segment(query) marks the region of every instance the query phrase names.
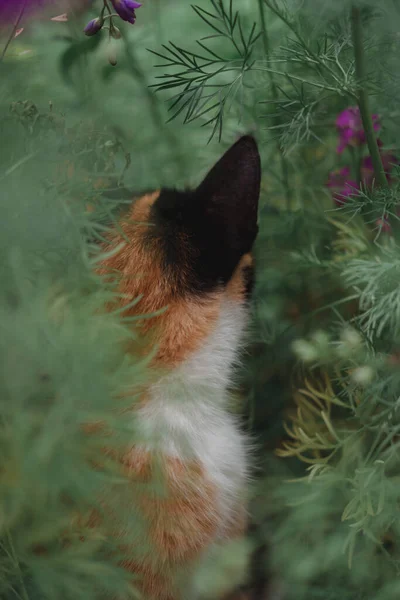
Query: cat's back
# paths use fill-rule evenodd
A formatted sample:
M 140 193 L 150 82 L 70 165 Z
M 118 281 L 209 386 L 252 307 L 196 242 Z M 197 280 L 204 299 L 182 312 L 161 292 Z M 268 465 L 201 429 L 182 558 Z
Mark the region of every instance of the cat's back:
M 128 490 L 124 508 L 138 511 L 138 526 L 129 531 L 123 531 L 123 538 L 137 556 L 124 561 L 125 568 L 141 578 L 140 589 L 146 598 L 157 600 L 174 600 L 185 596 L 179 583 L 182 569 L 190 587 L 191 569 L 199 558 L 218 540 L 235 535 L 244 529 L 247 467 L 246 439 L 236 419 L 229 411 L 229 394 L 247 323 L 253 270 L 251 251 L 257 232 L 257 213 L 260 184 L 260 162 L 256 144 L 252 138 L 244 136 L 224 155 L 195 191 L 162 190 L 140 198 L 110 240 L 109 253 L 99 271 L 118 273 L 121 307 L 127 316 L 135 317 L 144 341 L 143 348 L 151 353 L 155 376 L 130 416 L 135 433 L 133 446 L 125 451 L 122 461 L 129 477 L 135 485 L 133 494 Z
M 196 461 L 201 467 L 202 474 L 215 489 L 216 499 L 215 509 L 219 516 L 219 525 L 216 537 L 222 537 L 237 518 L 242 517 L 248 471 L 248 441 L 238 418 L 231 413 L 229 387 L 232 383 L 234 366 L 239 357 L 241 339 L 247 323 L 246 308 L 232 301 L 227 293 L 220 305 L 220 314 L 214 329 L 197 351 L 172 372 L 160 379 L 150 390 L 147 400 L 138 411 L 138 425 L 146 447 L 182 461 Z

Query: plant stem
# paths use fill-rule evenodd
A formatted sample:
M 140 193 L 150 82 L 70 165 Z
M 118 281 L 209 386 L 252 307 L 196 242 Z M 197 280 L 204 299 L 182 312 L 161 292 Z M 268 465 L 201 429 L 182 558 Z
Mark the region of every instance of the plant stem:
M 2 62 L 9 46 L 11 42 L 15 35 L 17 29 L 22 17 L 26 7 L 27 1 L 28 0 L 24 0 L 11 32 L 4 47 L 0 57 L 0 62 Z
M 354 147 L 350 146 L 349 149 L 351 157 L 353 169 L 353 173 L 357 182 L 362 184 L 361 167 L 361 155 L 359 150 L 357 147 L 357 152 Z
M 277 141 L 277 148 L 279 155 L 282 180 L 285 190 L 287 208 L 291 208 L 292 192 L 290 187 L 289 178 L 288 165 L 283 153 L 283 150 L 279 141 Z M 267 66 L 270 67 L 270 47 L 268 34 L 266 24 L 264 4 L 264 0 L 258 0 L 259 9 L 262 31 L 262 36 L 265 54 L 267 61 Z M 270 71 L 268 71 L 271 86 L 271 90 L 274 101 L 278 100 L 278 91 L 275 82 L 274 74 Z M 275 124 L 279 124 L 275 119 Z
M 369 98 L 365 86 L 366 69 L 365 68 L 365 56 L 363 42 L 361 15 L 361 9 L 353 5 L 351 12 L 352 33 L 355 59 L 355 71 L 358 87 L 358 104 L 369 150 L 374 170 L 375 179 L 378 186 L 383 187 L 387 187 L 388 185 L 373 126 L 372 118 L 369 103 Z

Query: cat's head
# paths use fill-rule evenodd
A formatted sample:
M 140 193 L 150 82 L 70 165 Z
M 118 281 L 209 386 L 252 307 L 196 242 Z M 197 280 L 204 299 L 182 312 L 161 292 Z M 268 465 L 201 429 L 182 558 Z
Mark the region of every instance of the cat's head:
M 104 261 L 101 271 L 111 269 L 120 273 L 119 292 L 125 296 L 121 303 L 127 304 L 140 295 L 142 300 L 127 309 L 125 313 L 139 315 L 167 309 L 159 314 L 141 321 L 142 332 L 151 335 L 158 348 L 157 361 L 164 366 L 176 366 L 201 347 L 212 333 L 226 307 L 241 307 L 240 315 L 245 312 L 253 280 L 253 262 L 251 250 L 258 231 L 257 218 L 260 183 L 260 159 L 256 143 L 252 137 L 246 136 L 238 140 L 215 165 L 197 188 L 188 192 L 166 189 L 143 196 L 134 202 L 128 214 L 120 224 L 124 235 L 115 230 L 110 241 L 113 248 L 125 241 L 123 248 Z

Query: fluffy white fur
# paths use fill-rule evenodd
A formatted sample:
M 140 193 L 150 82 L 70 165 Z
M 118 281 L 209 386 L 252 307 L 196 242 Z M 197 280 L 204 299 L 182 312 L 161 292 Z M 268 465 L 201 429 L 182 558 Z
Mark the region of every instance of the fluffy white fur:
M 220 538 L 236 520 L 243 505 L 247 474 L 246 441 L 229 409 L 229 399 L 228 386 L 232 384 L 233 370 L 237 360 L 247 321 L 247 308 L 227 298 L 223 304 L 217 325 L 211 334 L 197 351 L 179 367 L 152 386 L 149 402 L 140 410 L 137 423 L 145 446 L 149 449 L 157 448 L 170 455 L 184 459 L 195 458 L 202 464 L 208 477 L 218 491 L 218 514 L 223 515 L 220 525 Z

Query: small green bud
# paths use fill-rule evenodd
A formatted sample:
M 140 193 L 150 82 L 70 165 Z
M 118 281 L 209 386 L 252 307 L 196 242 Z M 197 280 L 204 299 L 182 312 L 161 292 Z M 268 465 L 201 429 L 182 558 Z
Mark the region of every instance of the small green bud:
M 366 366 L 361 366 L 355 369 L 352 372 L 351 376 L 354 382 L 357 384 L 365 386 L 372 382 L 374 375 L 374 370 L 370 366 L 364 365 Z
M 113 66 L 116 66 L 117 64 L 117 54 L 116 49 L 115 47 L 111 47 L 108 53 L 108 59 L 109 63 Z
M 305 340 L 295 340 L 292 345 L 292 349 L 298 358 L 305 362 L 311 362 L 315 361 L 318 357 L 319 353 L 317 349 L 314 345 L 309 342 Z
M 346 327 L 341 334 L 341 341 L 347 346 L 351 349 L 355 349 L 362 344 L 362 339 L 359 333 L 354 329 L 350 327 Z
M 326 348 L 329 344 L 330 340 L 328 334 L 323 331 L 319 330 L 312 334 L 312 341 L 321 349 L 326 349 Z
M 110 35 L 115 39 L 121 39 L 121 33 L 119 28 L 114 25 L 110 28 Z

